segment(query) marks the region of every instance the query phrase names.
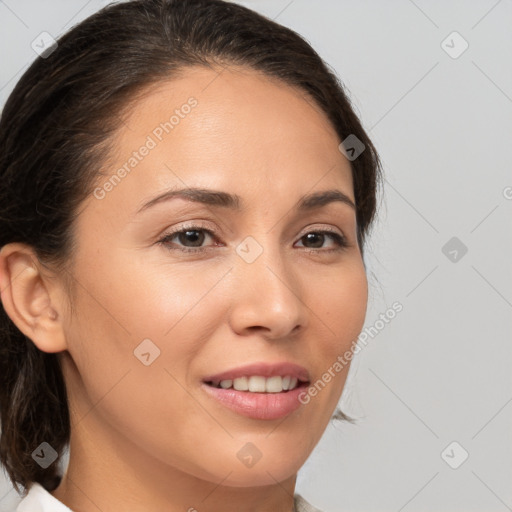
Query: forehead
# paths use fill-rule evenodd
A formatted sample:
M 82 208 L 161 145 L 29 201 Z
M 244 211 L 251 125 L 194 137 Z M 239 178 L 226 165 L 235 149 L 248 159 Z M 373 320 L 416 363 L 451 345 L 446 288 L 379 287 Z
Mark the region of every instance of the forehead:
M 135 100 L 124 113 L 122 127 L 113 139 L 114 154 L 98 183 L 102 184 L 120 168 L 124 167 L 122 182 L 109 193 L 109 200 L 122 199 L 131 211 L 149 196 L 170 187 L 197 186 L 231 190 L 245 198 L 249 204 L 252 199 L 262 203 L 261 191 L 265 189 L 268 200 L 293 195 L 293 199 L 317 188 L 337 186 L 353 199 L 351 165 L 338 149 L 340 140 L 326 115 L 305 92 L 254 70 L 240 67 L 216 68 L 191 67 L 181 71 L 179 78 L 154 84 Z M 133 154 L 145 146 L 150 148 L 142 158 Z

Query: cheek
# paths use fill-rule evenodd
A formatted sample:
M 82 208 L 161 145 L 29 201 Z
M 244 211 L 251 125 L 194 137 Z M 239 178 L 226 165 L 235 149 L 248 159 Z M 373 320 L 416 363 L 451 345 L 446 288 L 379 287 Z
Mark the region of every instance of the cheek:
M 366 273 L 363 265 L 356 262 L 350 269 L 344 269 L 337 277 L 333 277 L 323 288 L 319 289 L 313 302 L 314 306 L 311 318 L 318 317 L 317 327 L 323 334 L 318 340 L 312 357 L 316 362 L 317 378 L 321 380 L 316 387 L 319 392 L 317 406 L 324 411 L 319 413 L 325 423 L 330 417 L 330 413 L 335 407 L 341 395 L 349 370 L 354 348 L 365 321 L 367 307 L 368 291 Z M 324 386 L 328 391 L 323 393 Z
M 178 362 L 182 365 L 191 359 L 207 335 L 209 313 L 216 303 L 207 300 L 210 310 L 206 310 L 202 299 L 215 284 L 216 276 L 203 276 L 199 279 L 193 269 L 186 272 L 176 266 L 156 264 L 120 251 L 103 259 L 99 256 L 93 266 L 87 264 L 88 255 L 84 255 L 80 264 L 74 270 L 80 284 L 76 300 L 76 314 L 72 316 L 67 335 L 69 350 L 81 374 L 90 380 L 92 399 L 98 398 L 130 368 L 146 368 L 143 362 L 153 361 L 148 369 L 156 366 L 171 368 Z M 148 372 L 143 378 L 151 379 L 153 374 Z
M 323 288 L 315 299 L 318 309 L 322 308 L 322 315 L 319 314 L 328 328 L 327 332 L 332 335 L 328 339 L 336 341 L 332 344 L 334 349 L 339 350 L 357 338 L 364 324 L 366 314 L 368 297 L 368 285 L 365 271 L 362 263 L 355 262 L 350 268 L 342 269 L 338 277 L 334 276 Z
M 204 266 L 187 264 L 179 265 L 149 264 L 130 271 L 123 278 L 125 282 L 130 282 L 130 292 L 133 296 L 130 305 L 125 313 L 125 317 L 137 339 L 150 338 L 162 351 L 162 357 L 167 367 L 175 367 L 178 362 L 182 365 L 193 360 L 195 355 L 212 336 L 220 321 L 221 313 L 226 307 L 227 297 L 221 299 L 215 289 L 222 277 L 229 268 L 221 266 L 205 271 Z
M 202 341 L 201 331 L 207 331 L 212 318 L 218 318 L 216 304 L 220 304 L 217 299 L 213 300 L 215 286 L 230 267 L 224 265 L 216 266 L 209 271 L 205 271 L 205 267 L 191 262 L 168 263 L 156 250 L 151 254 L 137 254 L 132 250 L 120 250 L 113 253 L 108 253 L 108 260 L 104 261 L 101 267 L 96 266 L 94 273 L 89 272 L 84 265 L 82 271 L 83 280 L 87 281 L 91 296 L 98 300 L 86 306 L 101 323 L 97 332 L 110 333 L 129 341 L 132 351 L 143 339 L 149 338 L 162 348 L 170 344 L 169 342 L 177 343 L 177 350 L 182 344 L 194 350 L 195 340 Z M 126 350 L 126 341 L 121 349 Z
M 75 419 L 83 429 L 93 428 L 97 419 L 112 428 L 102 430 L 113 436 L 112 442 L 116 442 L 116 431 L 155 457 L 193 472 L 198 470 L 196 461 L 189 462 L 191 452 L 204 453 L 211 449 L 204 430 L 219 429 L 217 425 L 189 394 L 188 369 L 205 342 L 212 337 L 212 331 L 219 322 L 218 311 L 222 306 L 218 296 L 211 292 L 224 272 L 218 271 L 200 275 L 193 270 L 186 272 L 160 266 L 158 274 L 148 271 L 152 265 L 134 265 L 134 261 L 122 263 L 117 259 L 118 265 L 100 270 L 96 265 L 94 273 L 81 269 L 80 280 L 83 285 L 76 301 L 77 315 L 69 333 L 70 351 L 79 374 L 68 374 L 66 379 L 74 390 L 76 399 Z M 239 447 L 234 445 L 231 449 L 234 453 Z

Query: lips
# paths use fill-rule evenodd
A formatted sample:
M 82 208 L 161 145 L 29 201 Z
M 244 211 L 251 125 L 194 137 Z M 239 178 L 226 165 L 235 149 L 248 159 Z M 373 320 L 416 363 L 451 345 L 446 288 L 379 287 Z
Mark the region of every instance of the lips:
M 222 406 L 242 416 L 258 420 L 274 420 L 283 418 L 300 408 L 302 404 L 299 400 L 299 396 L 309 384 L 310 380 L 309 372 L 303 367 L 294 363 L 284 362 L 271 364 L 262 362 L 249 364 L 207 376 L 203 379 L 202 388 L 206 395 Z M 250 388 L 255 383 L 257 388 L 261 388 L 261 381 L 276 380 L 268 389 L 241 390 L 230 388 L 231 383 L 235 384 L 237 380 L 246 381 L 248 377 Z M 221 382 L 227 387 L 219 386 Z M 289 382 L 289 386 L 284 383 Z
M 283 362 L 274 364 L 264 363 L 254 363 L 227 370 L 222 372 L 210 375 L 203 378 L 203 382 L 208 384 L 213 383 L 217 383 L 224 380 L 233 380 L 237 378 L 244 377 L 259 376 L 267 378 L 277 376 L 289 376 L 294 377 L 299 381 L 305 383 L 309 383 L 310 379 L 309 372 L 303 367 L 293 363 Z

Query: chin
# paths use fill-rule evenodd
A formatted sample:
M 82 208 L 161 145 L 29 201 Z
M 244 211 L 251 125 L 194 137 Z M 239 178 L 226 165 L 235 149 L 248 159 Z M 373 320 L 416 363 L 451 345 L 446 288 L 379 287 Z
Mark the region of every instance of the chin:
M 223 452 L 209 453 L 208 460 L 200 459 L 196 461 L 195 467 L 182 468 L 182 470 L 202 480 L 230 487 L 254 487 L 274 485 L 278 482 L 282 482 L 294 478 L 309 454 L 299 453 L 297 447 L 285 451 L 277 449 L 272 450 L 267 448 L 258 453 L 254 446 L 245 445 L 241 450 L 239 444 L 235 451 L 227 450 Z
M 222 485 L 234 487 L 254 487 L 275 485 L 277 482 L 281 482 L 289 479 L 295 477 L 300 468 L 297 466 L 293 467 L 289 464 L 283 465 L 277 465 L 269 461 L 264 465 L 262 461 L 251 468 L 241 468 L 234 470 L 226 479 L 226 475 L 219 475 L 219 480 L 223 480 Z

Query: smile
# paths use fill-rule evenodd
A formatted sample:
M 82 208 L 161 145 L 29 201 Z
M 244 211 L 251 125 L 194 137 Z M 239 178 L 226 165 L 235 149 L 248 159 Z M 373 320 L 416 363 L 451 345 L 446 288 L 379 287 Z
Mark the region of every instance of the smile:
M 240 415 L 254 419 L 263 420 L 280 419 L 290 414 L 303 405 L 299 400 L 299 395 L 308 387 L 310 380 L 309 372 L 303 367 L 293 363 L 284 362 L 275 364 L 263 363 L 255 363 L 224 371 L 204 378 L 202 384 L 203 389 L 209 397 L 219 404 Z
M 263 393 L 278 393 L 295 389 L 299 383 L 298 378 L 287 375 L 289 376 L 274 376 L 266 378 L 262 376 L 253 376 L 247 377 L 245 376 L 233 379 L 228 379 L 217 381 L 212 381 L 206 383 L 216 388 L 229 389 L 233 389 L 239 391 L 245 391 Z

